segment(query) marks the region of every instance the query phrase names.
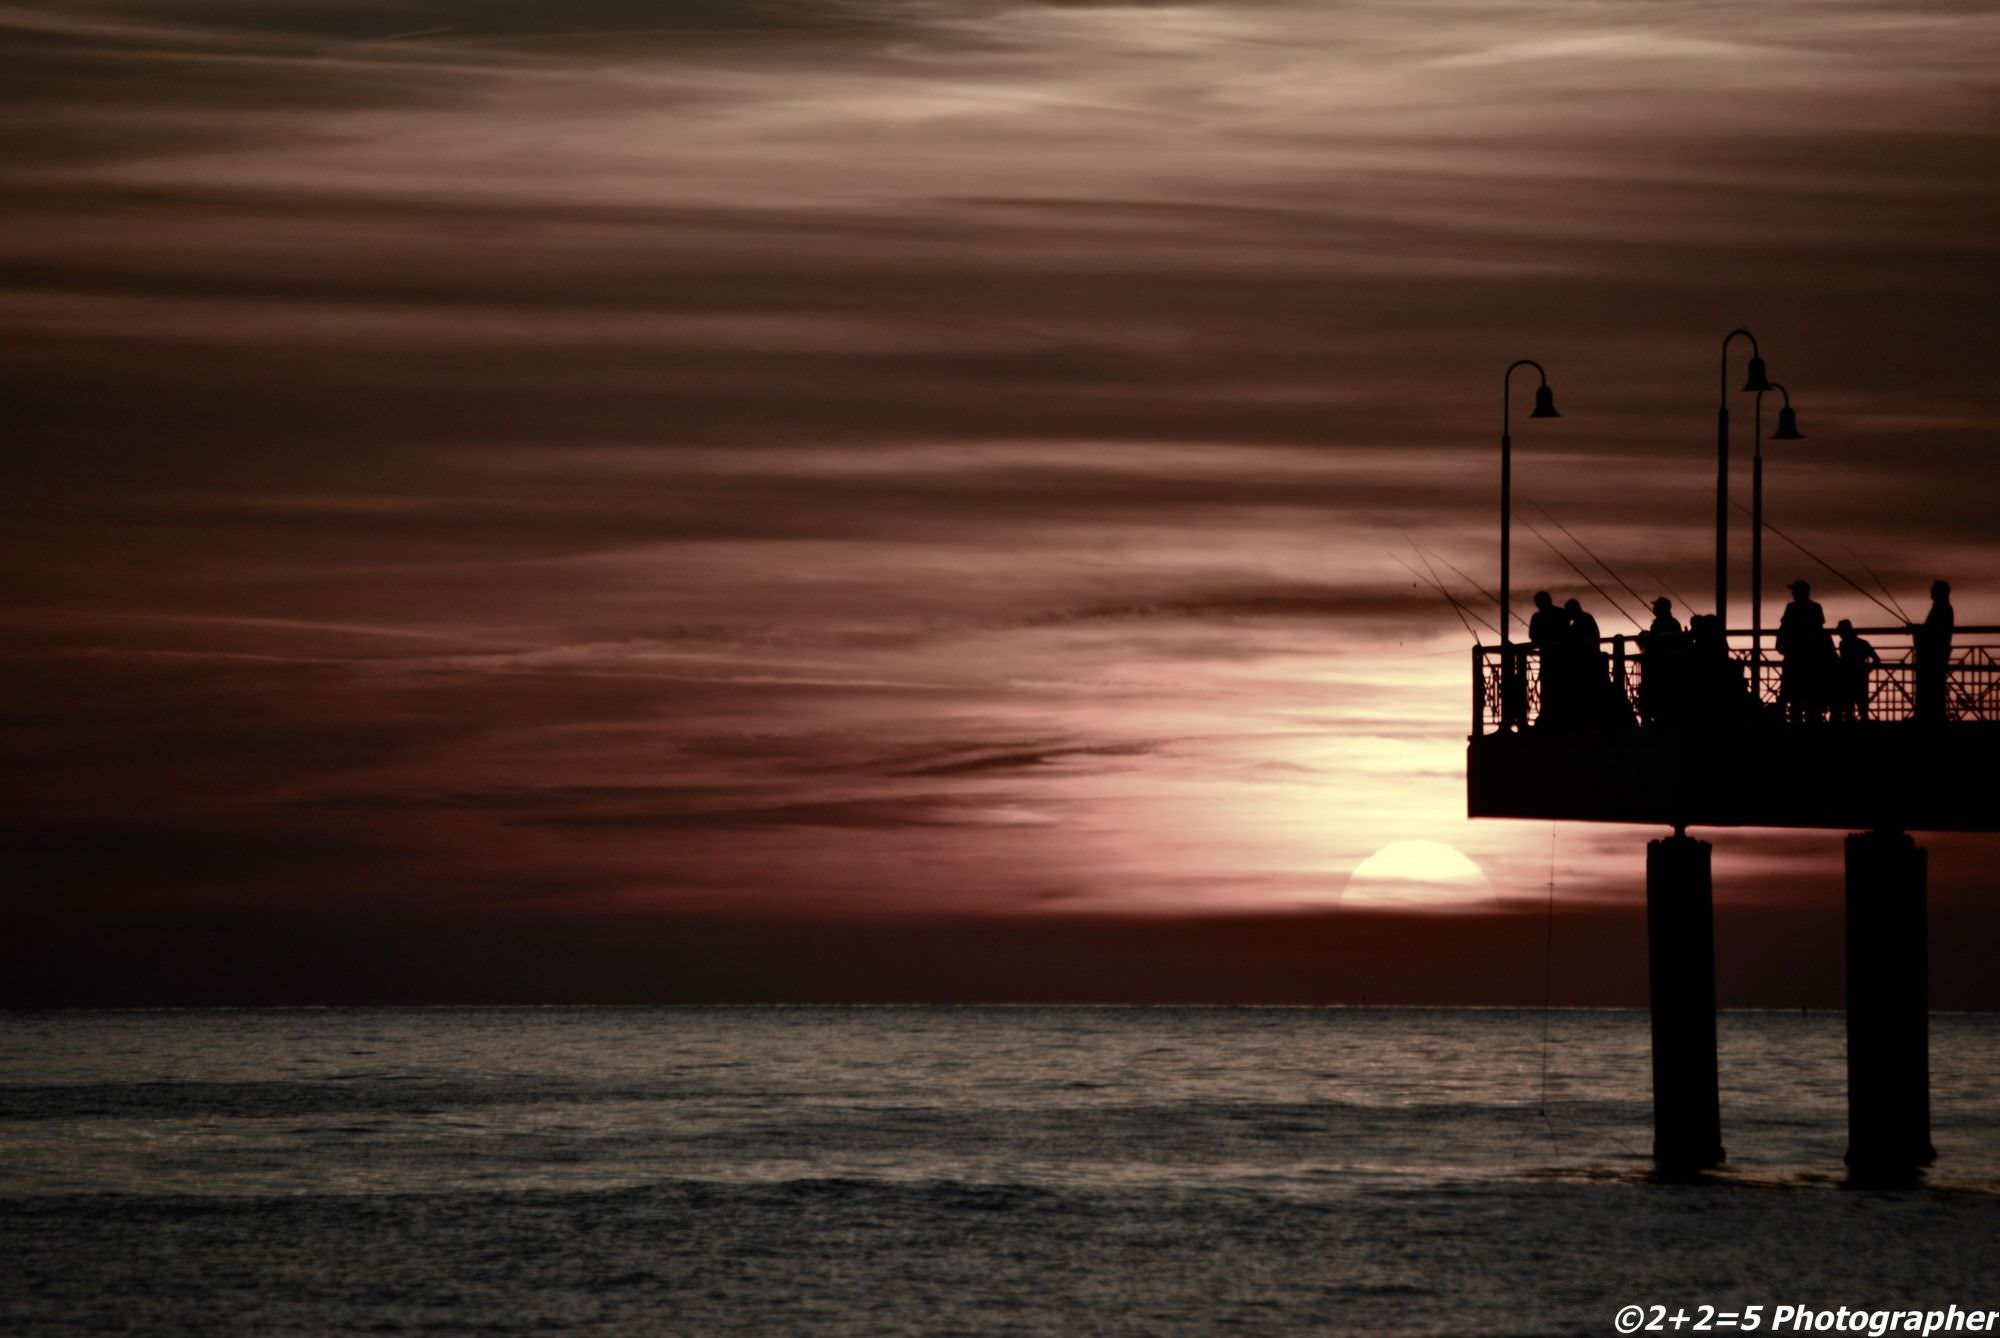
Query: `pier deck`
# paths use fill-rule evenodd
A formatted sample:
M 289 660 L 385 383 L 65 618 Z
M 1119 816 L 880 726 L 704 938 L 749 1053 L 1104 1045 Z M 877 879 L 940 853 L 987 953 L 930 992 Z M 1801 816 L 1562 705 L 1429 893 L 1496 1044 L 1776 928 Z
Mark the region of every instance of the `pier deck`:
M 1991 832 L 2000 829 L 2000 776 L 1992 766 L 2000 741 L 2000 628 L 1961 628 L 1947 665 L 1942 718 L 1916 719 L 1916 665 L 1908 628 L 1862 628 L 1884 659 L 1867 684 L 1867 719 L 1784 719 L 1777 656 L 1758 659 L 1754 701 L 1749 650 L 1732 644 L 1729 657 L 1741 668 L 1739 697 L 1724 709 L 1691 700 L 1663 710 L 1659 669 L 1648 701 L 1646 657 L 1622 637 L 1604 638 L 1604 693 L 1593 679 L 1589 708 L 1554 717 L 1537 650 L 1521 645 L 1474 648 L 1474 732 L 1467 745 L 1468 812 L 1471 817 L 1640 823 L 1676 826 L 1742 826 Z

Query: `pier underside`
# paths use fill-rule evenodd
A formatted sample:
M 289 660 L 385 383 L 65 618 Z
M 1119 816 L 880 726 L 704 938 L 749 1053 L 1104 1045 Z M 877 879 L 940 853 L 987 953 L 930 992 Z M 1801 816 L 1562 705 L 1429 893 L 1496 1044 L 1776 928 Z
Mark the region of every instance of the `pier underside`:
M 1733 729 L 1670 726 L 1571 728 L 1541 726 L 1479 735 L 1467 745 L 1468 813 L 1471 817 L 1613 822 L 1678 826 L 1742 826 L 1991 832 L 2000 829 L 2000 782 L 1989 762 L 2000 747 L 2000 722 L 1958 720 L 1939 725 L 1917 722 L 1828 722 L 1803 726 L 1771 723 Z

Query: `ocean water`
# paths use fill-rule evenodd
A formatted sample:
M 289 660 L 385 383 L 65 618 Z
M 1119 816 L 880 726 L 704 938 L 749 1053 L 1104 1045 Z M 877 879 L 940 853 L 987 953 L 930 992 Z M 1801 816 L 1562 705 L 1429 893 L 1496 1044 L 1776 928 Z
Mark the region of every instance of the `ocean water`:
M 1721 1027 L 1727 1172 L 1694 1186 L 1649 1180 L 1649 1067 L 1644 1013 L 1330 1009 L 680 1008 L 673 1009 L 305 1010 L 27 1014 L 0 1018 L 0 1330 L 10 1334 L 131 1333 L 1071 1334 L 1607 1334 L 1621 1305 L 2000 1306 L 2000 1018 L 1939 1015 L 1932 1023 L 1936 1168 L 1919 1189 L 1843 1188 L 1844 1065 L 1839 1015 L 1724 1014 Z

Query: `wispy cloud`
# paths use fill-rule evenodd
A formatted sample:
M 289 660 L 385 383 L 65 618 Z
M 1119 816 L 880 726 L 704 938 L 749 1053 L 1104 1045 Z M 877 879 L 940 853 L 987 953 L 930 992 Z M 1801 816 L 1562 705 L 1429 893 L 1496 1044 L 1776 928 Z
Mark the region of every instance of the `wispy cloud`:
M 314 897 L 533 908 L 536 914 L 918 914 L 930 907 L 1122 916 L 1325 906 L 1364 857 L 1396 838 L 1453 842 L 1507 895 L 1547 883 L 1546 833 L 1460 818 L 1466 635 L 1443 598 L 1395 560 L 1423 549 L 1458 599 L 1491 618 L 1499 368 L 1525 354 L 1548 364 L 1566 418 L 1517 432 L 1516 501 L 1548 508 L 1642 593 L 1709 587 L 1715 342 L 1748 320 L 1801 406 L 1809 440 L 1767 453 L 1771 518 L 1837 562 L 1850 551 L 1911 600 L 1947 572 L 1968 621 L 1993 590 L 1990 351 L 2000 20 L 1975 6 L 1466 5 L 923 3 L 279 3 L 94 2 L 0 5 L 11 75 L 0 95 L 0 357 L 10 394 L 5 794 L 40 861 L 9 897 L 90 899 L 89 832 L 162 870 L 227 870 L 228 894 L 304 880 Z M 1738 834 L 1720 845 L 1739 900 L 1792 905 L 1788 868 L 1832 869 L 1829 843 Z M 1581 904 L 1630 885 L 1636 832 L 1564 833 L 1558 885 Z M 1528 531 L 1515 531 L 1516 599 L 1542 584 L 1608 608 Z

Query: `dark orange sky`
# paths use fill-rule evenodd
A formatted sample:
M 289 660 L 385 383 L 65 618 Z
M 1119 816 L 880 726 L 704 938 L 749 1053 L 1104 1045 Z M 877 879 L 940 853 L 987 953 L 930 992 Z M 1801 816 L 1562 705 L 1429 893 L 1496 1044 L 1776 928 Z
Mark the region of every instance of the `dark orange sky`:
M 1555 514 L 1637 586 L 1703 609 L 1712 578 L 1714 359 L 1724 332 L 1749 324 L 1809 435 L 1770 450 L 1768 516 L 1831 560 L 1873 568 L 1907 606 L 1948 575 L 1962 623 L 1997 622 L 1994 312 L 2000 293 L 2000 19 L 1985 5 L 777 3 L 202 3 L 0 4 L 10 76 L 0 87 L 0 359 L 7 391 L 4 997 L 20 1000 L 966 997 L 1513 999 L 1539 997 L 1481 945 L 1537 945 L 1552 853 L 1548 827 L 1463 820 L 1468 636 L 1404 565 L 1416 545 L 1493 582 L 1499 369 L 1518 356 L 1547 364 L 1565 418 L 1517 431 L 1516 501 Z M 1837 835 L 1717 834 L 1725 996 L 1788 1005 L 1837 983 Z M 1576 1003 L 1631 997 L 1645 830 L 1567 827 L 1554 841 Z M 1996 1005 L 1990 841 L 1931 843 L 1942 1003 Z M 1479 871 L 1439 889 L 1350 875 L 1399 840 L 1457 848 Z M 1611 633 L 1631 626 L 1519 528 L 1515 589 L 1581 596 Z M 1813 578 L 1832 617 L 1884 615 L 1776 540 L 1767 585 Z

